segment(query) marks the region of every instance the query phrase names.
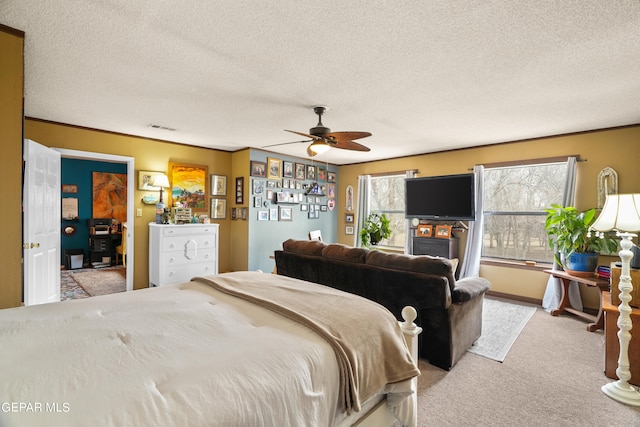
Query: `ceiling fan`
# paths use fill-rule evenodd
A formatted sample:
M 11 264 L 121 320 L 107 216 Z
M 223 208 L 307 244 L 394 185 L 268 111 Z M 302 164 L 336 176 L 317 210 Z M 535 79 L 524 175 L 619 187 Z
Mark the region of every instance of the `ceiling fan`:
M 309 130 L 309 134 L 285 129 L 285 131 L 306 137 L 311 139 L 269 145 L 262 148 L 288 144 L 311 142 L 307 149 L 308 155 L 312 157 L 318 154 L 325 152 L 331 148 L 337 148 L 341 149 L 368 152 L 369 148 L 353 141 L 354 140 L 371 136 L 372 134 L 368 132 L 349 131 L 337 132 L 332 132 L 330 128 L 324 126 L 321 121 L 323 113 L 329 109 L 325 106 L 314 106 L 313 110 L 318 116 L 319 120 L 317 125 Z

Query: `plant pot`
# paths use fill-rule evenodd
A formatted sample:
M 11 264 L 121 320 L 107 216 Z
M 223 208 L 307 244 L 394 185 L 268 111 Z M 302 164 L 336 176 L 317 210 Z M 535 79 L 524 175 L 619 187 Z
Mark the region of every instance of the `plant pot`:
M 370 236 L 370 244 L 373 245 L 377 245 L 379 241 L 378 240 L 377 236 L 373 233 L 371 233 Z
M 570 274 L 578 276 L 586 276 L 594 274 L 597 268 L 598 258 L 598 253 L 574 253 L 567 257 L 563 257 L 562 261 L 565 270 Z

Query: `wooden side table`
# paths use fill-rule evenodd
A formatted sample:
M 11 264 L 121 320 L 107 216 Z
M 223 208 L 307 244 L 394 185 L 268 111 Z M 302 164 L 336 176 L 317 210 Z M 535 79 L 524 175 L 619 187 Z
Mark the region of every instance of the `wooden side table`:
M 610 292 L 603 292 L 601 296 L 601 305 L 605 314 L 605 374 L 608 378 L 617 379 L 616 370 L 618 365 L 619 351 L 619 340 L 617 335 L 618 329 L 617 322 L 619 314 L 618 306 L 612 305 Z M 631 340 L 629 344 L 628 353 L 631 376 L 629 383 L 635 385 L 640 385 L 640 309 L 632 307 L 631 319 L 632 323 L 631 336 Z
M 589 277 L 573 276 L 562 270 L 553 270 L 547 269 L 544 272 L 560 279 L 562 284 L 562 290 L 561 299 L 558 308 L 551 311 L 551 316 L 556 316 L 564 312 L 570 313 L 582 318 L 591 322 L 587 326 L 587 330 L 591 332 L 595 331 L 599 329 L 604 329 L 604 320 L 602 304 L 602 293 L 609 290 L 609 281 L 604 279 L 599 278 L 594 275 Z M 600 307 L 597 315 L 595 316 L 572 308 L 569 301 L 569 294 L 568 290 L 572 280 L 592 287 L 598 287 L 600 294 Z

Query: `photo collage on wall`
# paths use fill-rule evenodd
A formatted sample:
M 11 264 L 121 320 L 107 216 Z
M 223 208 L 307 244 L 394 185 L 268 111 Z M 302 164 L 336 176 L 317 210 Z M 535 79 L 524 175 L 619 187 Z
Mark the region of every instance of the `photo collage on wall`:
M 305 214 L 308 219 L 319 219 L 321 212 L 332 211 L 336 206 L 336 173 L 327 170 L 327 166 L 294 162 L 271 157 L 267 157 L 266 161 L 250 161 L 250 168 L 251 183 L 250 187 L 251 195 L 250 205 L 257 210 L 257 221 L 293 221 L 294 215 L 294 208 Z

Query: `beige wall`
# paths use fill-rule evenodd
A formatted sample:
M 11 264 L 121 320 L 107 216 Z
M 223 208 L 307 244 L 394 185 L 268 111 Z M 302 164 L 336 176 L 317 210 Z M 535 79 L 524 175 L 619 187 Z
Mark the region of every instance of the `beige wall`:
M 21 223 L 22 213 L 21 177 L 22 167 L 22 133 L 24 62 L 24 33 L 4 26 L 0 25 L 0 102 L 0 140 L 2 152 L 2 159 L 0 171 L 0 180 L 3 184 L 2 198 L 3 202 L 0 211 L 0 224 L 3 224 L 3 239 L 0 251 L 0 264 L 2 275 L 0 282 L 0 308 L 19 306 L 22 300 L 22 246 L 22 227 L 16 226 Z
M 30 119 L 25 120 L 25 137 L 48 147 L 103 153 L 131 157 L 135 159 L 135 170 L 167 171 L 169 161 L 176 162 L 206 165 L 209 173 L 232 177 L 232 153 L 178 144 L 99 131 Z M 137 191 L 137 173 L 133 178 L 135 182 L 134 210 L 141 208 L 144 216 L 134 218 L 135 246 L 134 289 L 148 287 L 148 223 L 155 221 L 155 206 L 143 204 L 141 200 L 149 192 Z M 219 271 L 231 271 L 232 260 L 230 251 L 231 231 L 229 214 L 225 220 L 218 220 L 214 222 L 221 224 L 219 240 Z M 228 178 L 228 192 L 232 190 L 230 181 Z M 249 168 L 247 161 L 245 171 Z
M 237 208 L 243 207 L 248 208 L 249 204 L 251 191 L 250 190 L 251 181 L 249 177 L 250 159 L 250 150 L 246 149 L 241 151 L 234 153 L 232 167 L 234 173 L 230 180 L 228 192 L 230 192 L 228 198 L 230 206 Z M 248 269 L 248 257 L 249 249 L 248 245 L 249 235 L 249 221 L 236 220 L 231 222 L 231 234 L 233 237 L 230 242 L 231 268 L 234 271 L 242 271 Z M 235 177 L 244 177 L 243 186 L 243 204 L 236 204 Z
M 418 169 L 420 176 L 467 173 L 474 165 L 499 162 L 506 162 L 557 156 L 578 155 L 585 161 L 578 163 L 578 174 L 576 200 L 576 207 L 583 210 L 597 205 L 597 176 L 600 170 L 608 166 L 617 171 L 619 178 L 619 193 L 640 192 L 640 175 L 637 170 L 640 153 L 640 125 L 622 128 L 569 135 L 445 152 L 343 166 L 339 167 L 339 196 L 344 197 L 346 186 L 352 185 L 357 194 L 357 179 L 359 175 Z M 481 275 L 492 281 L 492 290 L 503 293 L 541 300 L 546 287 L 547 275 L 539 271 L 535 271 L 486 265 L 481 265 Z M 583 290 L 583 299 L 586 307 L 598 307 L 598 291 L 592 288 Z M 344 204 L 340 203 L 341 214 L 339 216 L 338 239 L 341 243 L 350 244 L 353 238 L 344 234 Z M 603 259 L 603 263 L 611 259 Z

